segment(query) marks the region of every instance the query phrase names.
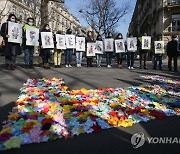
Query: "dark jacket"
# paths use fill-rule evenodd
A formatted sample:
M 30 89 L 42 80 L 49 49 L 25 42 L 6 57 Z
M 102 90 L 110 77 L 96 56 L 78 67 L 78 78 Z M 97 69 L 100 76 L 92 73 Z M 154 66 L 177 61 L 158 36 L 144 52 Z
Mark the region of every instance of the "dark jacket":
M 138 50 L 140 54 L 145 53 L 146 53 L 150 50 L 142 49 L 142 37 L 138 37 L 137 42 L 137 44 Z
M 22 53 L 21 48 L 19 43 L 14 43 L 8 42 L 8 38 L 5 36 L 8 35 L 8 23 L 6 22 L 2 24 L 1 31 L 0 33 L 3 38 L 5 41 L 5 53 L 4 53 L 6 57 L 11 57 L 12 55 L 12 49 L 11 51 L 13 45 L 14 46 L 16 47 L 16 55 L 20 55 Z
M 167 55 L 170 56 L 178 56 L 178 41 L 174 40 L 173 40 L 169 42 L 168 41 L 167 48 Z

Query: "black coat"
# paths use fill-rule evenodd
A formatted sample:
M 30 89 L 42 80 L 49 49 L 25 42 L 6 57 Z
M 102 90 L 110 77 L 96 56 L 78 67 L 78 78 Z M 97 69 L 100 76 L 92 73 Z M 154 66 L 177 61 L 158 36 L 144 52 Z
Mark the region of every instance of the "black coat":
M 174 40 L 173 40 L 169 42 L 168 41 L 167 48 L 167 55 L 170 56 L 178 56 L 178 41 Z
M 16 48 L 16 55 L 18 55 L 22 54 L 21 48 L 19 43 L 14 43 L 8 42 L 8 38 L 5 36 L 8 35 L 8 24 L 6 21 L 4 24 L 3 22 L 1 29 L 0 34 L 3 38 L 3 39 L 5 42 L 5 48 L 4 52 L 6 53 L 4 53 L 6 57 L 11 57 L 12 55 L 12 46 L 15 46 Z

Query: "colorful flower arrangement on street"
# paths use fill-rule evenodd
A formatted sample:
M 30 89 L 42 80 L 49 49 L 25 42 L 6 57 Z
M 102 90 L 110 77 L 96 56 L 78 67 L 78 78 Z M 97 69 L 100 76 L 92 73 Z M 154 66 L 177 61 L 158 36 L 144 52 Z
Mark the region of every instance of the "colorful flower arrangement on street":
M 0 132 L 0 151 L 14 148 L 18 148 L 22 145 L 34 143 L 46 142 L 51 140 L 55 140 L 64 137 L 65 139 L 85 133 L 89 134 L 94 132 L 99 133 L 104 129 L 108 129 L 114 127 L 130 127 L 135 124 L 141 122 L 146 122 L 152 119 L 162 119 L 167 116 L 180 115 L 180 80 L 174 80 L 159 76 L 141 76 L 141 78 L 158 82 L 160 83 L 137 87 L 117 88 L 101 88 L 88 90 L 84 88 L 77 90 L 70 90 L 70 88 L 66 86 L 63 79 L 28 79 L 24 85 L 19 96 L 15 106 L 9 115 L 7 120 L 3 124 L 3 128 Z

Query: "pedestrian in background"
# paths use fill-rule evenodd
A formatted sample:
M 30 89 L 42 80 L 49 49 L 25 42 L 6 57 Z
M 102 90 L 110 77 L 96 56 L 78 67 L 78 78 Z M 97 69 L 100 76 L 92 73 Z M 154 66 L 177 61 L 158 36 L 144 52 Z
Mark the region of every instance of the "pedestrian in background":
M 19 43 L 14 43 L 8 42 L 8 38 L 10 37 L 8 34 L 8 22 L 12 22 L 16 23 L 17 21 L 17 19 L 15 15 L 14 14 L 10 14 L 8 17 L 7 22 L 3 23 L 1 28 L 1 32 L 0 33 L 3 38 L 4 49 L 5 61 L 6 69 L 10 70 L 14 70 L 16 68 L 15 63 L 16 65 L 16 58 L 18 54 L 19 56 L 22 52 L 21 53 L 21 48 Z

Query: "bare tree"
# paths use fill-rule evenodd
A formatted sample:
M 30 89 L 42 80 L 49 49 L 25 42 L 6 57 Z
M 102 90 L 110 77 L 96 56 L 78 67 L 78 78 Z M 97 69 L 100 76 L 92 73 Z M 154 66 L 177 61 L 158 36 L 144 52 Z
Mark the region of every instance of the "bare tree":
M 106 35 L 108 31 L 110 31 L 114 30 L 118 23 L 130 10 L 131 9 L 129 4 L 127 3 L 129 2 L 123 3 L 122 1 L 121 7 L 117 6 L 116 2 L 113 0 L 90 0 L 86 7 L 84 8 L 88 8 L 85 10 L 82 9 L 78 12 L 82 13 L 82 16 L 93 29 L 97 32 L 103 35 Z
M 64 0 L 41 0 L 41 6 L 40 10 L 41 14 L 41 28 L 47 23 L 49 23 L 49 19 L 48 8 L 48 3 L 51 1 L 60 3 L 64 3 Z

